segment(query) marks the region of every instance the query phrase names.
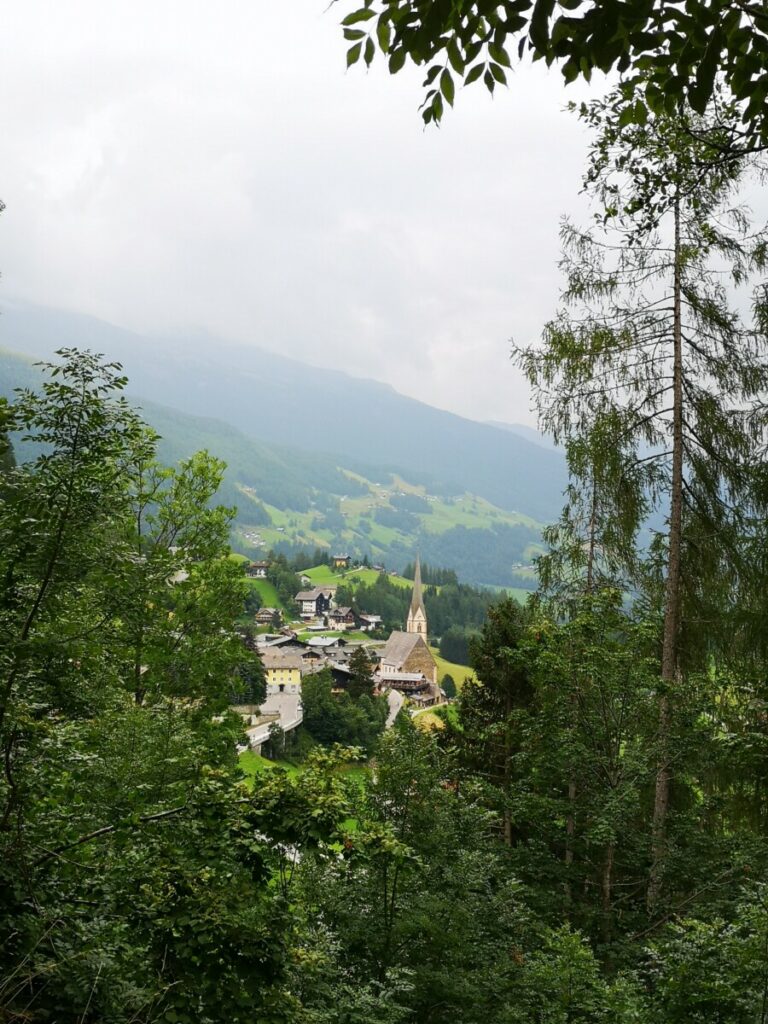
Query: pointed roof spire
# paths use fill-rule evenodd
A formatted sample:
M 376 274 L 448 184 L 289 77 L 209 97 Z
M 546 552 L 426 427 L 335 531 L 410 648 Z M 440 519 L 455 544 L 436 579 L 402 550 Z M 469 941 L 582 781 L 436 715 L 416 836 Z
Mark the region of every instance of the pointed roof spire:
M 417 552 L 416 558 L 414 576 L 414 581 L 410 611 L 411 616 L 420 609 L 426 617 L 426 613 L 423 601 L 420 562 L 419 556 Z

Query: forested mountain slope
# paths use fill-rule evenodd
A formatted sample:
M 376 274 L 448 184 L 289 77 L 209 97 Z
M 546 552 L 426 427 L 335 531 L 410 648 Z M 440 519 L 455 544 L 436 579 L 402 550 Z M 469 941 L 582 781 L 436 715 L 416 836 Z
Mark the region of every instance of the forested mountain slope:
M 162 339 L 143 337 L 87 316 L 7 304 L 0 319 L 0 347 L 46 357 L 63 345 L 92 348 L 122 362 L 130 379 L 130 392 L 190 414 L 217 417 L 258 440 L 296 446 L 308 451 L 331 452 L 359 462 L 401 470 L 443 483 L 446 494 L 473 492 L 507 511 L 519 511 L 540 521 L 552 521 L 560 511 L 566 476 L 562 456 L 508 430 L 468 420 L 399 394 L 387 385 L 304 364 L 259 349 L 228 344 L 217 339 Z
M 533 518 L 504 511 L 483 498 L 465 491 L 454 493 L 451 486 L 425 474 L 370 465 L 343 455 L 304 451 L 294 447 L 255 440 L 221 420 L 190 415 L 143 398 L 135 399 L 145 418 L 162 437 L 158 448 L 162 460 L 172 465 L 204 448 L 227 463 L 227 469 L 216 499 L 238 508 L 232 539 L 235 547 L 251 556 L 270 548 L 281 550 L 331 548 L 402 570 L 418 549 L 430 563 L 454 567 L 463 581 L 479 584 L 531 587 L 533 577 L 528 566 L 538 547 L 540 526 Z M 0 350 L 0 395 L 10 396 L 15 387 L 37 385 L 39 371 L 28 357 Z

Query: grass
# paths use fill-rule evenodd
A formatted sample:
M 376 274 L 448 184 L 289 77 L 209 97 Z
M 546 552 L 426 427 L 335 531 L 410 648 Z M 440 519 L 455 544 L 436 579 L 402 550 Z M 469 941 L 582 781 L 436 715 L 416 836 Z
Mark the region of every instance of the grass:
M 459 726 L 458 710 L 456 706 L 452 704 L 445 704 L 434 708 L 429 708 L 416 713 L 413 717 L 414 723 L 423 729 L 430 731 L 434 729 L 445 729 L 446 720 L 455 726 Z
M 468 666 L 452 663 L 441 657 L 436 648 L 430 648 L 438 667 L 438 683 L 440 683 L 445 674 L 450 674 L 456 683 L 457 689 L 461 689 L 465 680 L 472 678 L 474 674 L 472 669 Z
M 277 608 L 283 610 L 285 610 L 283 605 L 279 598 L 273 583 L 266 579 L 248 578 L 247 581 L 250 586 L 259 593 L 263 607 Z
M 286 761 L 272 761 L 260 755 L 249 749 L 242 752 L 239 758 L 239 765 L 251 787 L 258 776 L 274 771 L 278 767 L 285 769 L 290 776 L 298 775 L 299 769 L 296 765 Z

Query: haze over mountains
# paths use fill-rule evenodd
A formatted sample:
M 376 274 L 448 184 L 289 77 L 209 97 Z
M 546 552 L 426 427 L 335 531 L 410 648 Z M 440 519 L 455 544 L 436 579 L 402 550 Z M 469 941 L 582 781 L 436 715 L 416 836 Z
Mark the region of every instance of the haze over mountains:
M 433 407 L 400 394 L 387 385 L 303 364 L 260 349 L 242 347 L 211 339 L 159 339 L 137 335 L 91 317 L 13 304 L 0 315 L 0 348 L 48 359 L 60 347 L 91 348 L 121 362 L 130 380 L 129 394 L 140 401 L 147 419 L 164 437 L 162 457 L 176 459 L 204 446 L 230 463 L 226 500 L 249 498 L 280 508 L 308 512 L 318 498 L 322 513 L 333 514 L 329 496 L 361 494 L 393 473 L 431 493 L 451 500 L 468 492 L 509 515 L 481 525 L 504 530 L 529 518 L 544 523 L 559 515 L 565 479 L 563 456 L 540 441 L 530 428 L 478 423 Z M 1 385 L 5 393 L 30 371 L 6 356 Z M 397 562 L 413 540 L 407 530 L 389 538 Z M 508 566 L 510 555 L 508 547 L 498 555 Z M 366 482 L 350 483 L 350 471 Z M 500 577 L 476 582 L 504 582 Z M 468 519 L 469 532 L 478 532 Z M 244 507 L 240 519 L 249 519 Z

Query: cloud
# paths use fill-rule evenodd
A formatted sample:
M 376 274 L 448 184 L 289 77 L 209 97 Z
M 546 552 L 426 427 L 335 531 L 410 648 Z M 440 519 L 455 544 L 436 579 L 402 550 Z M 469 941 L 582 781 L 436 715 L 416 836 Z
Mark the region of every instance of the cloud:
M 0 44 L 6 94 L 0 113 L 5 159 L 0 193 L 8 206 L 0 225 L 1 295 L 86 312 L 138 330 L 206 332 L 385 381 L 402 391 L 474 418 L 531 421 L 526 385 L 509 361 L 509 338 L 534 339 L 557 303 L 558 215 L 577 206 L 585 138 L 576 120 L 561 109 L 566 98 L 558 73 L 523 66 L 492 101 L 479 86 L 460 92 L 443 128 L 424 131 L 417 111 L 421 90 L 418 71 L 391 79 L 380 62 L 369 72 L 345 69 L 338 8 L 311 0 L 272 4 L 233 0 L 223 5 L 177 0 L 100 3 L 27 1 L 11 9 Z

